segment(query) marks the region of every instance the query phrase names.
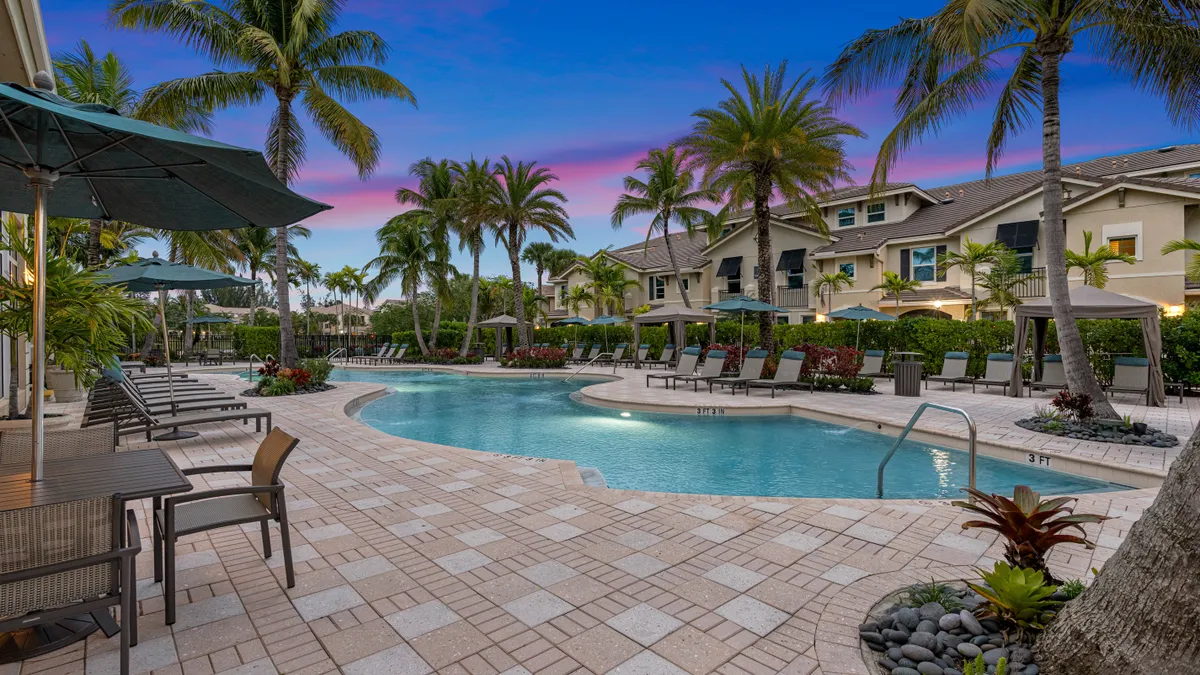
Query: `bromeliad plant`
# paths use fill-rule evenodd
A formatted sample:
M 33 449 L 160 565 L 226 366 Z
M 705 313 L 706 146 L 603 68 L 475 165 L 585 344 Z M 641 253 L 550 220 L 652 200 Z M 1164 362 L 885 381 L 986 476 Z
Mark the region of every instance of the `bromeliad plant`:
M 1046 583 L 1045 575 L 1040 571 L 1016 567 L 997 561 L 992 571 L 979 570 L 985 585 L 967 583 L 971 589 L 987 601 L 980 618 L 996 618 L 1005 628 L 1015 630 L 1017 640 L 1024 642 L 1028 633 L 1041 631 L 1054 616 L 1061 603 L 1051 598 L 1058 586 Z
M 1050 405 L 1061 413 L 1079 422 L 1086 421 L 1094 416 L 1091 396 L 1085 393 L 1074 394 L 1069 391 L 1064 390 L 1057 393 L 1052 400 Z
M 963 529 L 975 528 L 993 530 L 1006 539 L 1005 558 L 1011 565 L 1043 573 L 1050 582 L 1057 583 L 1047 565 L 1045 558 L 1051 548 L 1062 543 L 1080 544 L 1089 549 L 1095 548 L 1095 544 L 1087 539 L 1082 524 L 1103 522 L 1108 517 L 1095 514 L 1076 514 L 1068 505 L 1076 499 L 1068 497 L 1060 497 L 1044 500 L 1027 486 L 1017 485 L 1012 499 L 996 494 L 987 494 L 971 488 L 965 489 L 977 502 L 953 501 L 953 505 L 987 518 L 987 520 L 970 520 L 962 524 Z M 1065 533 L 1070 529 L 1078 530 L 1081 536 Z

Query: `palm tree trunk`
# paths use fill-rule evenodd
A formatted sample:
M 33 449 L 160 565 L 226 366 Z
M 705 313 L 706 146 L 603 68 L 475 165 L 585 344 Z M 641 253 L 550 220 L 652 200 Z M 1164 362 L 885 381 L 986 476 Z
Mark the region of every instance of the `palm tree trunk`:
M 428 349 L 423 336 L 423 332 L 420 320 L 419 313 L 417 306 L 417 291 L 414 289 L 410 296 L 410 304 L 414 325 L 415 334 L 418 347 L 422 355 L 428 355 Z
M 437 338 L 440 325 L 440 318 L 442 307 L 441 299 L 435 295 L 434 314 L 433 324 L 431 330 L 431 336 L 430 343 L 432 348 L 436 350 L 437 348 Z
M 279 362 L 283 367 L 292 368 L 296 367 L 298 356 L 290 309 L 290 295 L 287 272 L 288 243 L 287 226 L 276 228 L 275 246 L 276 250 L 275 261 L 277 306 L 280 319 L 280 347 Z M 292 126 L 296 123 L 291 110 L 292 96 L 277 89 L 277 118 L 278 134 L 277 153 L 272 164 L 276 177 L 286 185 L 290 182 L 290 141 L 292 137 Z
M 183 338 L 183 350 L 184 354 L 190 353 L 192 349 L 194 341 L 193 334 L 193 326 L 190 322 L 194 317 L 194 312 L 193 299 L 194 291 L 188 289 L 185 293 L 186 303 L 186 315 L 187 323 L 185 323 L 185 328 Z
M 306 309 L 306 334 L 311 334 L 311 299 L 310 280 L 306 280 L 306 304 L 310 305 Z
M 249 303 L 249 316 L 248 325 L 253 327 L 255 324 L 258 283 L 257 270 L 251 268 L 251 278 L 255 283 L 248 288 L 250 294 Z
M 670 211 L 664 210 L 663 215 L 663 229 L 664 239 L 677 284 L 677 288 L 686 307 L 690 308 L 692 307 L 687 289 L 685 288 L 678 262 L 674 253 L 668 228 L 668 222 L 670 215 Z
M 476 246 L 472 246 L 473 262 L 473 274 L 472 281 L 471 300 L 467 328 L 464 336 L 464 340 L 459 352 L 460 357 L 465 357 L 470 346 L 477 318 L 478 299 L 480 284 L 480 249 Z
M 1042 63 L 1043 127 L 1043 207 L 1046 237 L 1046 263 L 1049 295 L 1068 387 L 1072 392 L 1086 394 L 1092 398 L 1095 413 L 1099 418 L 1120 419 L 1101 389 L 1089 362 L 1070 301 L 1065 262 L 1065 231 L 1063 217 L 1061 178 L 1061 118 L 1059 97 L 1060 81 L 1059 67 L 1063 48 L 1062 39 L 1057 37 L 1053 43 L 1038 45 Z
M 1200 606 L 1200 586 L 1196 582 L 1196 571 L 1200 566 L 1200 541 L 1193 526 L 1200 518 L 1200 433 L 1195 433 L 1171 469 L 1153 504 L 1142 515 L 1091 586 L 1081 596 L 1067 604 L 1038 642 L 1038 661 L 1046 675 L 1087 675 L 1173 673 L 1194 672 L 1200 659 L 1200 625 L 1194 619 L 1196 607 Z
M 91 219 L 89 222 L 87 258 L 89 267 L 95 267 L 100 264 L 101 242 L 101 235 L 103 224 L 103 220 L 99 219 Z
M 972 271 L 971 288 L 971 297 L 970 316 L 969 320 L 972 321 L 976 320 L 977 314 L 976 284 L 974 274 Z
M 771 193 L 771 180 L 762 176 L 755 176 L 754 214 L 757 234 L 758 256 L 757 264 L 759 273 L 755 279 L 758 291 L 758 300 L 769 304 L 772 302 L 772 288 L 769 282 L 772 267 L 771 263 L 770 218 L 769 201 Z M 770 312 L 758 312 L 760 342 L 763 349 L 770 353 L 774 353 L 774 339 L 773 330 L 775 318 Z M 765 284 L 763 279 L 768 279 Z
M 16 419 L 19 414 L 19 401 L 18 397 L 20 370 L 18 366 L 18 338 L 14 335 L 9 335 L 9 350 L 10 366 L 8 374 L 8 419 Z
M 900 313 L 900 304 L 901 300 L 899 291 L 897 292 L 895 298 L 895 315 L 898 320 Z
M 528 348 L 530 340 L 527 334 L 522 282 L 520 276 L 520 268 L 519 253 L 517 244 L 518 236 L 516 224 L 509 224 L 509 231 L 508 250 L 513 276 L 514 315 L 518 321 L 517 332 L 519 347 Z

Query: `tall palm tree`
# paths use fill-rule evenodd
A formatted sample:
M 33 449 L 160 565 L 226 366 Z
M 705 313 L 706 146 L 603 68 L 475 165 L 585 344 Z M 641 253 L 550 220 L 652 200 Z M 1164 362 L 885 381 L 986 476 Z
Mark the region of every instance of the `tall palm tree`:
M 1189 280 L 1200 283 L 1200 241 L 1188 239 L 1169 241 L 1162 249 L 1162 254 L 1166 255 L 1173 252 L 1182 251 L 1196 252 L 1197 254 L 1190 257 L 1186 264 L 1185 271 L 1185 275 Z
M 445 255 L 445 259 L 440 261 L 439 269 L 449 270 L 450 247 L 448 243 L 451 231 L 457 229 L 458 211 L 455 199 L 454 176 L 451 161 L 444 159 L 435 161 L 428 157 L 412 164 L 409 169 L 409 175 L 418 178 L 418 187 L 414 189 L 401 187 L 396 190 L 395 199 L 399 204 L 413 207 L 403 216 L 409 218 L 420 218 L 426 221 L 430 230 L 430 235 L 445 244 L 434 247 L 436 251 Z M 431 332 L 431 342 L 435 347 L 443 303 L 448 297 L 448 278 L 444 277 L 431 286 L 434 293 L 434 314 Z
M 521 259 L 525 263 L 534 265 L 537 279 L 537 288 L 540 295 L 541 290 L 543 275 L 551 260 L 555 250 L 553 244 L 546 242 L 532 242 L 527 244 L 522 252 Z
M 319 264 L 301 259 L 296 260 L 297 276 L 300 282 L 304 283 L 305 287 L 305 301 L 303 304 L 306 311 L 306 323 L 305 330 L 306 334 L 311 334 L 311 313 L 312 315 L 311 285 L 315 283 L 319 284 L 321 280 L 320 268 Z
M 901 120 L 883 141 L 871 179 L 874 189 L 886 184 L 888 173 L 906 149 L 984 100 L 996 100 L 985 166 L 990 176 L 1009 139 L 1037 121 L 1040 112 L 1042 147 L 1042 192 L 1048 287 L 1069 390 L 1091 396 L 1099 417 L 1118 418 L 1093 375 L 1070 302 L 1065 261 L 1061 149 L 1060 64 L 1078 45 L 1140 89 L 1164 97 L 1169 116 L 1177 123 L 1192 123 L 1200 114 L 1195 102 L 1200 98 L 1200 30 L 1197 26 L 1200 8 L 1189 0 L 1146 0 L 1139 2 L 1084 0 L 952 0 L 930 17 L 904 20 L 891 28 L 869 31 L 847 46 L 825 74 L 825 86 L 832 104 L 851 104 L 877 87 L 899 85 L 895 107 Z M 995 81 L 1004 81 L 998 97 L 990 96 Z
M 271 280 L 276 280 L 275 257 L 276 238 L 274 234 L 265 228 L 250 227 L 233 231 L 232 237 L 240 254 L 237 259 L 240 263 L 239 268 L 248 273 L 249 278 L 257 282 L 261 273 L 266 272 Z M 298 250 L 294 243 L 295 239 L 311 237 L 311 231 L 307 227 L 296 225 L 287 229 L 289 261 L 299 260 Z M 249 304 L 249 325 L 254 327 L 257 308 L 258 285 L 248 288 Z
M 785 60 L 776 70 L 766 66 L 762 79 L 742 67 L 744 94 L 729 81 L 721 80 L 730 95 L 716 107 L 696 111 L 693 129 L 683 142 L 704 169 L 704 184 L 726 195 L 728 210 L 744 209 L 751 204 L 758 249 L 758 299 L 769 304 L 773 300 L 770 200 L 777 193 L 793 208 L 808 212 L 808 220 L 823 232 L 828 232 L 815 196 L 851 179 L 844 144 L 845 138 L 865 136 L 858 128 L 837 118 L 830 107 L 810 97 L 817 81 L 804 75 L 788 83 Z M 766 350 L 774 349 L 774 316 L 764 312 L 759 314 L 760 341 Z
M 489 285 L 489 294 L 493 304 L 498 300 L 500 304 L 500 314 L 507 314 L 509 301 L 513 299 L 515 285 L 510 277 L 498 276 L 490 280 Z M 516 311 L 514 308 L 514 315 Z
M 434 287 L 454 271 L 448 262 L 447 242 L 437 236 L 437 227 L 428 217 L 411 217 L 407 212 L 392 218 L 376 232 L 376 238 L 380 246 L 380 255 L 370 261 L 364 266 L 364 270 L 377 270 L 377 275 L 365 286 L 370 297 L 378 297 L 383 289 L 395 282 L 399 282 L 402 292 L 409 298 L 418 347 L 423 355 L 429 354 L 429 347 L 424 339 L 418 308 L 418 295 L 422 286 Z
M 892 271 L 885 271 L 883 274 L 883 282 L 869 289 L 873 291 L 877 290 L 882 291 L 886 295 L 893 295 L 895 300 L 895 314 L 898 319 L 900 315 L 900 297 L 902 293 L 913 291 L 921 287 L 922 282 L 915 279 L 905 279 L 898 274 Z
M 465 162 L 454 162 L 451 167 L 454 180 L 455 227 L 459 240 L 459 250 L 470 249 L 473 265 L 470 306 L 464 339 L 459 351 L 459 356 L 465 356 L 470 347 L 479 313 L 481 279 L 480 274 L 480 259 L 485 245 L 484 234 L 489 228 L 488 211 L 492 189 L 494 169 L 487 158 L 480 161 L 473 157 Z
M 854 287 L 854 281 L 847 272 L 839 270 L 835 273 L 820 273 L 811 284 L 813 290 L 827 307 L 826 313 L 832 310 L 832 304 L 834 295 L 841 292 L 846 287 Z M 828 303 L 824 299 L 823 293 L 828 293 Z
M 637 169 L 647 171 L 647 181 L 630 176 L 624 178 L 625 193 L 619 196 L 610 216 L 613 229 L 620 229 L 626 218 L 634 215 L 653 214 L 646 236 L 646 247 L 654 236 L 663 236 L 678 290 L 686 307 L 692 307 L 668 229 L 671 222 L 684 228 L 689 237 L 694 236 L 700 226 L 704 226 L 710 240 L 719 234 L 721 219 L 697 205 L 703 201 L 717 203 L 721 194 L 712 188 L 704 187 L 693 189 L 695 181 L 693 172 L 686 167 L 687 154 L 671 146 L 664 149 L 652 149 L 637 165 Z
M 194 101 L 209 109 L 258 104 L 268 93 L 275 95 L 275 107 L 267 133 L 265 153 L 278 179 L 288 183 L 297 177 L 306 155 L 305 133 L 293 105 L 301 106 L 319 133 L 355 164 L 360 178 L 370 177 L 379 162 L 380 144 L 376 133 L 338 102 L 389 99 L 417 104 L 414 96 L 404 84 L 377 66 L 385 63 L 390 47 L 377 33 L 365 30 L 333 32 L 344 4 L 337 0 L 114 0 L 111 5 L 112 22 L 119 26 L 163 33 L 174 37 L 209 57 L 220 70 L 165 82 L 150 89 L 153 105 L 174 106 L 183 101 Z M 275 269 L 281 334 L 280 361 L 286 367 L 294 367 L 298 359 L 290 309 L 287 227 L 277 228 Z
M 80 40 L 74 51 L 57 55 L 53 61 L 56 92 L 71 101 L 107 105 L 123 116 L 149 122 L 187 132 L 211 133 L 211 110 L 194 100 L 176 101 L 171 105 L 156 103 L 152 97 L 135 89 L 133 78 L 127 66 L 112 50 L 99 59 L 86 40 Z M 93 219 L 88 222 L 87 264 L 94 267 L 101 263 L 101 235 L 108 223 L 101 219 Z
M 325 274 L 322 285 L 333 295 L 333 301 L 339 304 L 335 318 L 335 334 L 340 334 L 342 325 L 342 309 L 344 305 L 344 299 L 348 282 L 344 272 L 339 270 L 331 272 Z
M 230 230 L 192 231 L 162 230 L 157 232 L 157 238 L 167 245 L 167 260 L 230 274 L 241 261 L 242 257 Z M 148 353 L 156 342 L 158 330 L 150 330 L 143 341 L 143 353 Z M 188 321 L 193 317 L 193 294 L 189 290 L 186 294 L 186 311 Z M 185 331 L 184 346 L 185 350 L 191 347 L 190 331 Z M 158 327 L 160 318 L 153 318 L 154 325 Z
M 1010 267 L 1007 263 L 1015 254 L 998 240 L 984 243 L 973 242 L 969 237 L 965 237 L 961 252 L 949 251 L 942 254 L 937 261 L 938 269 L 945 271 L 956 268 L 971 279 L 971 310 L 968 320 L 975 321 L 977 313 L 976 285 L 982 266 L 993 266 Z
M 1128 264 L 1136 264 L 1136 258 L 1131 255 L 1122 253 L 1108 246 L 1102 246 L 1095 251 L 1091 250 L 1093 235 L 1092 231 L 1083 231 L 1084 251 L 1080 253 L 1067 249 L 1065 253 L 1067 270 L 1078 269 L 1082 271 L 1084 284 L 1101 289 L 1106 287 L 1109 276 L 1107 268 L 1109 262 L 1122 262 Z
M 565 248 L 556 248 L 550 256 L 547 262 L 546 268 L 549 275 L 552 278 L 561 276 L 578 258 L 580 255 L 571 249 Z
M 507 156 L 502 156 L 493 181 L 487 220 L 492 223 L 496 241 L 504 246 L 508 254 L 512 272 L 514 313 L 518 323 L 518 339 L 522 347 L 528 347 L 531 340 L 526 321 L 519 258 L 526 239 L 531 232 L 540 231 L 546 234 L 553 243 L 563 238 L 573 238 L 574 234 L 563 205 L 568 200 L 561 191 L 547 186 L 559 179 L 547 167 L 538 167 L 536 162 L 514 162 Z
M 586 306 L 591 307 L 595 301 L 595 296 L 586 286 L 576 285 L 569 289 L 562 299 L 564 307 L 578 317 L 581 309 Z

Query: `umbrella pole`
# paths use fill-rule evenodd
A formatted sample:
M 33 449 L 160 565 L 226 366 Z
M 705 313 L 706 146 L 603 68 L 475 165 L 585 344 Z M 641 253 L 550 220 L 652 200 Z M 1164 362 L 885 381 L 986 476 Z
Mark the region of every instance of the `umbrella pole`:
M 35 195 L 34 220 L 34 246 L 35 252 L 32 339 L 32 380 L 30 408 L 32 421 L 31 428 L 31 481 L 41 481 L 44 477 L 44 419 L 45 395 L 44 390 L 45 370 L 46 282 L 47 192 L 58 177 L 45 169 L 35 168 L 26 171 Z M 39 137 L 38 150 L 40 159 L 44 126 L 39 117 L 38 133 Z
M 859 348 L 859 337 L 860 339 L 862 321 L 856 321 L 856 346 L 855 348 L 857 352 Z
M 165 315 L 165 301 L 166 291 L 160 286 L 158 290 L 159 299 L 160 321 L 162 328 L 164 343 L 163 349 L 168 378 L 168 387 L 171 406 L 172 416 L 177 415 L 175 396 L 173 386 L 173 379 L 169 345 L 169 335 Z M 181 430 L 176 426 L 171 432 L 155 437 L 155 440 L 180 440 L 197 436 L 198 432 Z

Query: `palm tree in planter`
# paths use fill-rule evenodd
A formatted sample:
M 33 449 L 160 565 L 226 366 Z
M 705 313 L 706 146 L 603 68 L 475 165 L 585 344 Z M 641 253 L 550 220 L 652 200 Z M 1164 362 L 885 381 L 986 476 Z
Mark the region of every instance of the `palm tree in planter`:
M 702 225 L 711 241 L 719 234 L 722 218 L 696 205 L 704 201 L 716 203 L 721 199 L 719 192 L 711 188 L 696 188 L 693 172 L 686 168 L 687 155 L 672 146 L 663 149 L 651 149 L 646 157 L 638 162 L 637 169 L 646 171 L 646 181 L 628 175 L 624 180 L 625 193 L 619 196 L 610 216 L 613 229 L 620 229 L 630 216 L 649 214 L 653 216 L 646 233 L 646 248 L 655 236 L 663 237 L 678 289 L 685 306 L 691 308 L 690 300 L 673 247 L 669 226 L 673 222 L 692 237 Z
M 819 274 L 811 283 L 813 292 L 823 299 L 821 303 L 827 307 L 826 313 L 832 310 L 833 296 L 845 288 L 854 286 L 854 280 L 844 271 L 840 270 L 834 273 L 827 272 Z M 828 292 L 828 304 L 822 295 Z
M 767 66 L 761 80 L 742 67 L 744 92 L 722 79 L 729 96 L 715 107 L 696 111 L 692 132 L 681 142 L 703 169 L 703 184 L 725 196 L 730 211 L 751 205 L 757 243 L 757 265 L 762 279 L 757 279 L 758 299 L 770 304 L 774 295 L 770 280 L 774 265 L 771 246 L 770 201 L 776 193 L 792 208 L 808 213 L 808 221 L 827 234 L 827 228 L 816 197 L 840 183 L 851 182 L 844 144 L 846 137 L 865 137 L 860 129 L 837 118 L 829 106 L 811 97 L 817 81 L 804 75 L 788 83 L 785 61 L 775 70 Z M 759 314 L 760 342 L 768 352 L 774 349 L 774 316 L 765 311 Z
M 418 295 L 422 286 L 433 288 L 455 271 L 449 264 L 448 242 L 439 236 L 438 227 L 428 217 L 412 216 L 407 212 L 394 217 L 375 233 L 381 254 L 364 265 L 364 270 L 377 270 L 377 274 L 367 285 L 367 294 L 375 298 L 392 283 L 399 282 L 401 290 L 409 300 L 418 347 L 423 355 L 429 354 L 429 347 L 424 339 L 418 307 Z
M 900 315 L 900 310 L 901 294 L 907 292 L 914 291 L 921 287 L 922 282 L 915 279 L 905 279 L 898 274 L 892 271 L 885 271 L 883 274 L 883 282 L 871 288 L 871 291 L 882 291 L 885 295 L 892 295 L 895 300 L 895 314 L 898 319 Z
M 1185 239 L 1168 242 L 1162 249 L 1162 254 L 1166 255 L 1173 252 L 1184 251 L 1193 252 L 1197 254 L 1190 257 L 1186 263 L 1185 272 L 1185 276 L 1190 280 L 1194 282 L 1200 283 L 1200 241 Z
M 964 241 L 961 252 L 947 251 L 939 256 L 937 261 L 938 269 L 944 272 L 956 268 L 971 279 L 970 295 L 972 303 L 968 320 L 975 321 L 977 314 L 977 302 L 976 285 L 981 270 L 984 266 L 1011 267 L 1008 262 L 1014 255 L 1011 250 L 998 241 L 982 243 L 972 241 L 968 236 Z
M 1134 256 L 1122 253 L 1108 246 L 1101 247 L 1094 251 L 1091 248 L 1094 234 L 1090 231 L 1083 231 L 1084 250 L 1081 254 L 1069 249 L 1066 252 L 1066 270 L 1077 269 L 1082 271 L 1084 284 L 1101 289 L 1106 287 L 1109 276 L 1107 267 L 1110 262 L 1122 262 L 1128 264 L 1133 264 L 1137 261 Z
M 296 179 L 306 156 L 305 132 L 293 106 L 301 107 L 322 136 L 353 162 L 361 179 L 369 178 L 379 161 L 380 143 L 375 132 L 344 107 L 338 99 L 353 101 L 392 99 L 417 104 L 414 96 L 404 84 L 379 67 L 386 61 L 390 47 L 377 33 L 365 30 L 333 32 L 344 4 L 340 1 L 266 0 L 116 0 L 111 4 L 112 23 L 124 28 L 135 28 L 170 35 L 210 58 L 219 69 L 197 76 L 176 79 L 152 87 L 148 93 L 158 105 L 176 106 L 189 101 L 211 110 L 256 104 L 272 93 L 275 106 L 267 132 L 265 154 L 276 176 L 285 183 Z M 290 308 L 287 226 L 276 231 L 275 261 L 276 291 L 280 316 L 280 362 L 285 367 L 296 367 L 297 352 Z

